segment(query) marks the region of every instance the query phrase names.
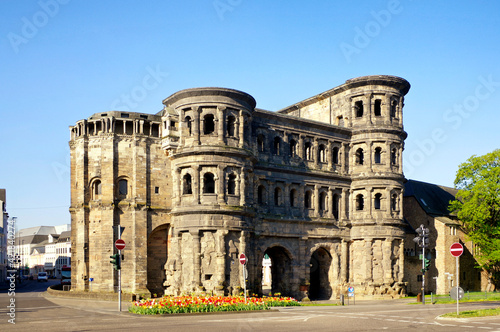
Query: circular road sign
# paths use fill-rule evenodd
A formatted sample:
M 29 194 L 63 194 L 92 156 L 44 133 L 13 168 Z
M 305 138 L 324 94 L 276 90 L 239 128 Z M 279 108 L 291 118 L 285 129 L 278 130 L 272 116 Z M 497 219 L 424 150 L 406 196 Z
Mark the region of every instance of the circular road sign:
M 461 256 L 463 252 L 463 248 L 462 244 L 458 243 L 453 243 L 450 248 L 450 250 L 451 254 L 455 257 L 457 257 Z
M 239 260 L 242 265 L 246 264 L 247 259 L 246 258 L 245 254 L 242 253 L 241 255 L 240 253 Z
M 115 242 L 115 246 L 117 250 L 122 250 L 124 249 L 126 245 L 125 246 L 125 241 L 122 239 L 117 239 Z
M 460 287 L 458 287 L 458 295 L 457 292 L 457 288 L 456 286 L 451 289 L 449 294 L 450 296 L 453 300 L 457 300 L 457 294 L 458 296 L 458 300 L 462 299 L 464 295 L 464 290 Z

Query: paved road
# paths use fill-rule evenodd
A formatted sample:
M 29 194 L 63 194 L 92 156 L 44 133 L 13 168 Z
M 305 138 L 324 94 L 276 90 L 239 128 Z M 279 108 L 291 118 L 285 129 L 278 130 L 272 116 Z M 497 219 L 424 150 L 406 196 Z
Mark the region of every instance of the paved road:
M 16 325 L 8 324 L 7 305 L 10 297 L 4 291 L 0 296 L 0 331 L 22 331 L 39 329 L 45 331 L 211 331 L 376 331 L 380 330 L 391 331 L 493 331 L 500 331 L 500 318 L 486 318 L 464 321 L 435 319 L 439 314 L 455 311 L 455 305 L 409 305 L 402 301 L 361 302 L 353 306 L 337 306 L 281 308 L 273 311 L 245 313 L 157 316 L 149 317 L 132 315 L 125 311 L 119 312 L 117 302 L 77 300 L 44 297 L 42 292 L 48 284 L 41 285 L 33 282 L 16 292 Z M 472 304 L 461 304 L 461 309 L 493 307 L 500 305 L 499 303 L 476 303 Z

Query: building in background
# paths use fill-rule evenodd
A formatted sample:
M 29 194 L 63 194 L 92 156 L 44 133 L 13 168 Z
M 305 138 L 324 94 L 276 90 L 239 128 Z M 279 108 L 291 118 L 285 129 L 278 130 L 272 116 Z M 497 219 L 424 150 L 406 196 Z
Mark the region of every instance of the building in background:
M 430 268 L 426 275 L 426 293 L 447 294 L 456 283 L 456 258 L 450 254 L 450 248 L 453 243 L 458 242 L 464 246 L 464 252 L 459 259 L 460 274 L 459 279 L 459 285 L 466 291 L 491 291 L 492 284 L 488 283 L 488 276 L 487 272 L 477 267 L 477 262 L 474 256 L 476 254 L 473 242 L 468 240 L 456 215 L 449 212 L 448 207 L 457 194 L 458 190 L 443 186 L 413 180 L 409 180 L 405 183 L 404 202 L 404 216 L 410 227 L 405 243 L 405 275 L 408 283 L 406 291 L 410 294 L 421 293 L 422 279 L 422 261 L 419 256 L 422 252 L 421 248 L 412 240 L 416 235 L 415 229 L 422 225 L 429 230 L 429 246 L 425 257 L 431 260 Z
M 0 282 L 6 281 L 8 264 L 7 255 L 7 243 L 8 229 L 7 224 L 9 216 L 7 212 L 6 203 L 6 189 L 0 189 L 0 209 L 2 216 L 0 222 Z

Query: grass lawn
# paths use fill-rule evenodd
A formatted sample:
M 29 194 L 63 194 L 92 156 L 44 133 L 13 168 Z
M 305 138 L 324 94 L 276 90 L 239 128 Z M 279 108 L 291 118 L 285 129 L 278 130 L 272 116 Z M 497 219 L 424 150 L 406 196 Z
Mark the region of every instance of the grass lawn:
M 458 318 L 467 318 L 478 317 L 495 316 L 500 315 L 500 308 L 496 308 L 492 309 L 483 309 L 475 310 L 463 311 L 459 312 L 459 315 L 457 316 L 456 312 L 452 313 L 448 313 L 441 316 L 441 317 Z
M 483 292 L 468 292 L 470 293 L 465 293 L 463 298 L 459 301 L 460 303 L 471 302 L 496 301 L 500 301 L 500 292 L 491 292 L 487 293 Z M 456 300 L 451 299 L 449 295 L 432 295 L 432 304 L 445 304 L 456 303 Z M 426 295 L 425 300 L 426 304 L 431 304 L 431 295 Z M 421 302 L 416 302 L 416 296 L 408 297 L 410 299 L 415 299 L 415 302 L 409 304 L 421 304 Z

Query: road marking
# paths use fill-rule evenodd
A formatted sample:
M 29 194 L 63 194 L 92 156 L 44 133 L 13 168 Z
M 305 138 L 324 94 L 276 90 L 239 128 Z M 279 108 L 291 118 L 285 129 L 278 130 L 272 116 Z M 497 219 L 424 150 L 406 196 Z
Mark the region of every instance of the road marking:
M 17 307 L 15 311 L 22 312 L 22 310 L 28 310 L 39 309 L 56 308 L 60 308 L 60 306 L 48 306 L 46 307 L 37 307 L 25 308 L 21 308 Z M 8 312 L 8 310 L 2 309 L 0 309 L 0 312 Z

